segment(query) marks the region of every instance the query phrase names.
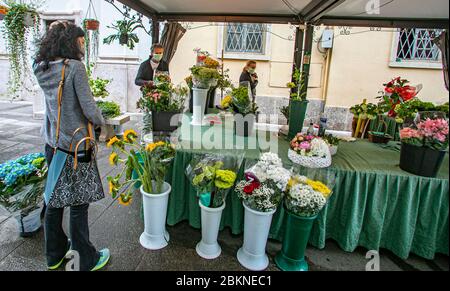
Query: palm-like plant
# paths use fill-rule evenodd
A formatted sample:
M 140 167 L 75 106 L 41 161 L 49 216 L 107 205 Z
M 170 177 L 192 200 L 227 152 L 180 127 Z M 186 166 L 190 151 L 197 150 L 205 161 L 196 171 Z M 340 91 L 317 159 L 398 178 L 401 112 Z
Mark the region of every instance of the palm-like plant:
M 119 40 L 120 45 L 125 45 L 132 50 L 134 49 L 136 43 L 139 43 L 139 39 L 137 34 L 135 32 L 137 28 L 142 28 L 142 24 L 136 20 L 123 20 L 119 20 L 115 23 L 107 27 L 116 30 L 116 33 L 107 37 L 102 42 L 109 45 L 114 41 Z

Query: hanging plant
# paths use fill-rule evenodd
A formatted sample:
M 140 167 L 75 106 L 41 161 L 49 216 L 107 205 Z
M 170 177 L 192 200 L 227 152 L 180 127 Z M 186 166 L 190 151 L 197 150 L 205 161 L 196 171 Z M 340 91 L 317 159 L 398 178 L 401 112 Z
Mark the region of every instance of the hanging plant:
M 37 6 L 33 4 L 28 4 L 16 3 L 13 1 L 7 1 L 9 8 L 4 18 L 2 32 L 2 34 L 6 42 L 6 47 L 9 57 L 10 67 L 9 90 L 12 96 L 16 96 L 23 83 L 24 77 L 30 70 L 28 59 L 28 48 L 27 46 L 29 33 L 32 32 L 35 38 L 39 35 L 40 25 L 40 18 L 37 10 Z
M 91 0 L 90 0 L 87 10 L 85 19 L 83 21 L 83 29 L 85 33 L 85 62 L 89 75 L 92 67 L 96 62 L 98 57 L 99 45 L 99 31 L 100 23 L 97 19 L 97 17 L 94 6 Z
M 142 24 L 137 20 L 132 19 L 128 20 L 120 20 L 108 27 L 109 28 L 114 30 L 117 32 L 114 34 L 109 36 L 103 40 L 104 45 L 105 44 L 111 45 L 113 42 L 118 40 L 120 45 L 126 45 L 129 49 L 133 50 L 136 43 L 139 43 L 139 39 L 137 34 L 134 32 L 139 28 L 143 28 Z

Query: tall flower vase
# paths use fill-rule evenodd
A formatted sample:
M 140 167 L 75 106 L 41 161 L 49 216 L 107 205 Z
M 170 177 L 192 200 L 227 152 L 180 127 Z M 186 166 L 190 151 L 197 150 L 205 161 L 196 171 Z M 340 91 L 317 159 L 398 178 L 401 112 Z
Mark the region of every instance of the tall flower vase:
M 206 104 L 208 97 L 208 89 L 203 89 L 193 88 L 193 115 L 191 124 L 194 126 L 203 126 L 207 124 L 204 121 L 204 115 Z
M 223 210 L 225 209 L 225 204 L 219 208 L 213 208 L 205 207 L 200 201 L 199 203 L 201 210 L 201 218 L 202 236 L 202 240 L 197 244 L 196 249 L 197 254 L 202 258 L 210 260 L 218 258 L 221 254 L 221 248 L 217 241 Z
M 304 101 L 298 100 L 291 100 L 290 103 L 289 126 L 288 140 L 292 140 L 298 133 L 302 132 L 305 119 L 308 105 L 309 101 L 305 100 Z
M 261 271 L 266 269 L 269 264 L 269 259 L 266 253 L 266 247 L 270 229 L 273 216 L 276 210 L 269 212 L 261 212 L 253 210 L 243 203 L 245 209 L 244 232 L 244 243 L 237 253 L 238 260 L 242 266 L 252 271 Z
M 143 185 L 140 189 L 143 199 L 144 221 L 145 229 L 140 238 L 140 244 L 145 248 L 151 250 L 158 250 L 167 246 L 169 241 L 169 234 L 166 230 L 166 219 L 169 195 L 171 191 L 171 187 L 168 183 L 164 183 L 162 193 L 154 193 L 156 194 L 146 193 L 143 189 Z
M 306 218 L 300 217 L 287 211 L 287 216 L 286 231 L 284 235 L 282 250 L 276 255 L 275 260 L 276 265 L 283 271 L 309 271 L 309 266 L 305 259 L 305 252 L 309 239 L 313 224 L 317 217 L 318 216 Z

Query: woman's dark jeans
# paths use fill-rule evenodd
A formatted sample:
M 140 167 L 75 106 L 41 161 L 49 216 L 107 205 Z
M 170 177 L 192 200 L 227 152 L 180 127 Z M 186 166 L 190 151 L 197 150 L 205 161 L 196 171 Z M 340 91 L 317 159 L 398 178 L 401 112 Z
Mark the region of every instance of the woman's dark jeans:
M 89 271 L 96 265 L 99 259 L 100 255 L 90 241 L 89 237 L 88 212 L 89 204 L 70 207 L 70 213 L 69 230 L 71 241 L 71 246 L 69 246 L 68 239 L 63 230 L 62 226 L 64 209 L 52 208 L 47 206 L 45 214 L 45 239 L 47 262 L 49 266 L 53 266 L 59 263 L 63 259 L 69 248 L 78 252 L 80 259 L 80 271 Z M 46 158 L 49 165 L 50 165 L 55 150 L 46 144 L 45 150 Z

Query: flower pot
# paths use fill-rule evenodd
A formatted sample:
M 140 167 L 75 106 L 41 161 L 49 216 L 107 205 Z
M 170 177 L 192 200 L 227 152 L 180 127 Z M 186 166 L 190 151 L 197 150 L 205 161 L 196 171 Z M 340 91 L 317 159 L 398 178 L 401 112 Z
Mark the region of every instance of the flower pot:
M 430 149 L 430 148 L 414 146 L 406 143 L 402 143 L 401 147 L 400 164 L 401 169 L 415 175 L 427 177 L 436 177 L 442 164 L 445 157 L 446 153 L 445 151 L 441 151 Z
M 28 213 L 24 214 L 25 213 L 20 213 L 17 215 L 15 217 L 19 224 L 19 229 L 21 238 L 22 237 L 30 237 L 37 233 L 40 229 L 42 225 L 41 222 L 41 211 L 42 209 L 40 207 Z
M 99 29 L 100 23 L 99 21 L 95 20 L 85 20 L 84 24 L 86 29 L 86 30 L 97 31 Z
M 214 87 L 210 89 L 208 93 L 208 101 L 207 105 L 208 104 L 207 108 L 215 108 L 215 104 L 216 90 L 218 88 Z
M 208 96 L 208 89 L 203 89 L 193 88 L 193 115 L 191 125 L 196 126 L 203 126 L 207 124 L 208 123 L 204 122 L 205 109 Z
M 179 126 L 173 126 L 171 125 L 171 121 L 173 117 L 179 114 L 179 112 L 160 112 L 152 111 L 152 118 L 153 132 L 171 132 L 175 131 L 178 127 Z
M 369 141 L 373 143 L 380 144 L 386 144 L 390 142 L 393 138 L 392 136 L 383 133 L 381 134 L 374 132 L 369 132 L 368 137 Z
M 221 248 L 217 241 L 219 229 L 223 211 L 225 208 L 226 204 L 225 204 L 218 208 L 213 208 L 205 207 L 200 201 L 199 203 L 201 210 L 202 240 L 197 244 L 196 249 L 197 254 L 202 258 L 210 260 L 218 258 L 221 254 Z
M 158 250 L 167 246 L 169 241 L 169 234 L 166 230 L 166 219 L 169 195 L 171 191 L 171 187 L 168 183 L 164 183 L 162 193 L 146 193 L 143 189 L 143 185 L 140 189 L 143 199 L 144 221 L 145 229 L 140 238 L 140 244 L 145 248 L 151 250 Z
M 308 101 L 292 100 L 290 102 L 289 129 L 288 138 L 290 140 L 292 140 L 298 133 L 302 132 L 308 104 L 309 103 Z
M 128 34 L 121 34 L 119 38 L 119 44 L 122 45 L 126 45 L 128 44 L 128 40 L 129 40 Z
M 234 129 L 235 135 L 244 137 L 248 137 L 253 135 L 255 127 L 256 120 L 256 116 L 252 114 L 248 114 L 250 115 L 247 115 L 242 118 L 241 115 L 237 115 L 239 116 L 237 119 L 235 114 Z
M 309 266 L 305 259 L 305 252 L 314 221 L 316 220 L 317 216 L 308 218 L 300 217 L 291 213 L 286 210 L 287 215 L 286 228 L 283 240 L 282 249 L 275 257 L 275 264 L 283 271 L 309 271 Z
M 252 271 L 261 271 L 266 269 L 269 264 L 269 259 L 266 253 L 266 247 L 270 229 L 273 216 L 276 210 L 269 212 L 262 212 L 256 211 L 250 208 L 244 203 L 243 204 L 245 209 L 244 228 L 244 242 L 242 248 L 240 248 L 237 254 L 238 260 L 242 266 Z

